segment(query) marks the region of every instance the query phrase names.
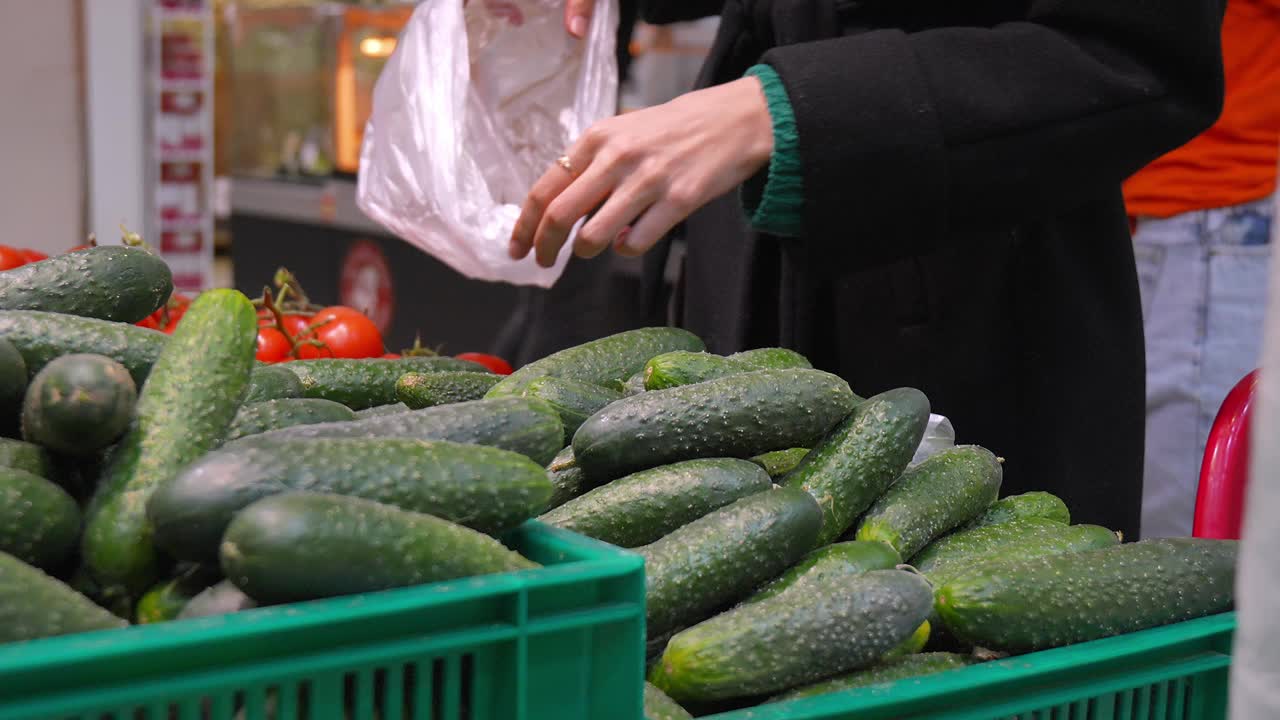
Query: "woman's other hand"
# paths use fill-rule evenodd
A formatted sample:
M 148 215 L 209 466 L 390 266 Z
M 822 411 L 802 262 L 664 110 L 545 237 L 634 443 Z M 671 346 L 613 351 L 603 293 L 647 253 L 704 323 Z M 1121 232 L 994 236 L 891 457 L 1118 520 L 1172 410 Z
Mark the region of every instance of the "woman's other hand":
M 575 37 L 583 38 L 589 26 L 596 0 L 567 0 L 565 8 L 565 15 L 564 19 L 566 30 Z

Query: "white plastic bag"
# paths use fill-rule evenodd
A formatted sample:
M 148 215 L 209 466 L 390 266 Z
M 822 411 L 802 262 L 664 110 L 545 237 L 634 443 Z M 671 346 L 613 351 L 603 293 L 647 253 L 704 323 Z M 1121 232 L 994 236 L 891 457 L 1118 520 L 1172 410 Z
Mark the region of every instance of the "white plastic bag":
M 538 268 L 531 254 L 520 262 L 512 261 L 507 254 L 509 237 L 529 188 L 589 125 L 615 113 L 617 90 L 616 56 L 617 0 L 598 1 L 585 40 L 574 39 L 564 28 L 564 0 L 471 0 L 464 9 L 462 0 L 426 0 L 418 6 L 375 86 L 371 117 L 365 131 L 358 177 L 357 204 L 368 216 L 469 278 L 548 287 L 555 283 L 571 253 L 572 235 L 552 269 Z
M 919 464 L 936 454 L 953 447 L 955 443 L 955 431 L 950 421 L 947 417 L 935 414 L 931 414 L 924 434 L 909 466 L 914 466 Z

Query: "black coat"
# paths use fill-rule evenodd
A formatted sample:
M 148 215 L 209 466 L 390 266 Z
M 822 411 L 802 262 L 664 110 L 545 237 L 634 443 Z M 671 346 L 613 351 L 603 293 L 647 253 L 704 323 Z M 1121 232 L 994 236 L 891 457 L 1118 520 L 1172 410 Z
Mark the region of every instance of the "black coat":
M 820 367 L 840 374 L 862 395 L 907 385 L 925 390 L 936 411 L 951 417 L 961 441 L 984 445 L 1006 458 L 1004 495 L 1041 488 L 1064 497 L 1079 522 L 1100 523 L 1136 538 L 1139 529 L 1144 427 L 1144 356 L 1139 291 L 1120 188 L 1122 179 L 1212 124 L 1221 109 L 1223 86 L 1219 41 L 1222 0 L 730 0 L 701 82 L 705 86 L 735 79 L 762 58 L 778 71 L 795 109 L 803 168 L 805 236 L 788 240 L 750 232 L 736 195 L 717 200 L 690 219 L 681 231 L 687 252 L 671 319 L 706 338 L 711 351 L 728 352 L 751 346 L 782 345 L 804 352 Z M 644 12 L 652 22 L 696 16 L 722 3 L 650 0 Z M 667 260 L 662 246 L 646 260 L 648 277 L 657 278 Z M 659 312 L 667 301 L 650 281 L 649 308 Z

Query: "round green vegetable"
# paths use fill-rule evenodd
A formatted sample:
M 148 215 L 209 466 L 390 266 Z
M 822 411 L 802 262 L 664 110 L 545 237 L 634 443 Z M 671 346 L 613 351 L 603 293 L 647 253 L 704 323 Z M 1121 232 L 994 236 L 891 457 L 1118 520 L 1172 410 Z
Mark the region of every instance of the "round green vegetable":
M 119 438 L 127 428 L 137 402 L 137 388 L 127 369 L 116 361 L 101 355 L 87 354 L 73 354 L 60 357 L 49 363 L 35 375 L 23 404 L 22 427 L 24 439 L 74 457 L 91 455 Z

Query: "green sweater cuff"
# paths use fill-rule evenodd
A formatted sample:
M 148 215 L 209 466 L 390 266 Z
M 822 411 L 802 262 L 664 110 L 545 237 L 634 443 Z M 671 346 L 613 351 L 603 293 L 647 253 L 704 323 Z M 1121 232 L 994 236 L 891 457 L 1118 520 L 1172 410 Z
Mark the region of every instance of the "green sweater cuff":
M 751 225 L 759 232 L 778 236 L 791 237 L 800 235 L 802 230 L 803 190 L 797 130 L 794 114 L 786 89 L 776 71 L 768 64 L 759 64 L 749 68 L 745 75 L 756 77 L 761 83 L 771 117 L 774 139 L 774 148 L 767 168 L 742 186 L 741 199 Z

